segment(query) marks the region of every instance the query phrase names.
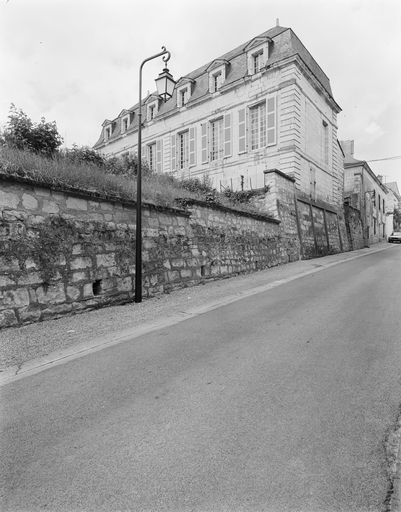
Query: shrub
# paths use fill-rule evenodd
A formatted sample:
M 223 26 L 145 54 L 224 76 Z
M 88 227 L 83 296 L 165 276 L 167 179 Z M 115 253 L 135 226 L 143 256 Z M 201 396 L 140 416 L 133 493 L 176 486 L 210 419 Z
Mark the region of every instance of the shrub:
M 42 116 L 40 123 L 34 123 L 21 109 L 17 109 L 14 104 L 11 104 L 10 111 L 7 124 L 3 132 L 1 141 L 3 145 L 13 148 L 30 151 L 36 153 L 49 157 L 54 156 L 57 152 L 60 145 L 62 144 L 63 140 L 59 133 L 55 122 L 47 122 Z

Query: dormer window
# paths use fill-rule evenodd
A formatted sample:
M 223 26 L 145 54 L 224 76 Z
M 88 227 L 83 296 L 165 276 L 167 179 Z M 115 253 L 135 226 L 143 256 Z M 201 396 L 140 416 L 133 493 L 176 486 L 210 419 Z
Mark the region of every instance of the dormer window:
M 112 132 L 112 127 L 110 124 L 109 126 L 105 127 L 104 132 L 104 138 L 105 140 L 109 140 L 111 136 Z
M 253 75 L 257 74 L 264 68 L 269 57 L 270 46 L 272 45 L 271 39 L 267 37 L 257 37 L 251 41 L 246 45 L 245 50 L 247 54 L 248 70 L 248 75 Z
M 252 60 L 253 74 L 255 74 L 259 72 L 261 70 L 262 66 L 263 50 L 251 55 L 252 56 Z
M 154 102 L 149 103 L 147 107 L 147 121 L 152 121 L 155 117 L 157 114 L 157 110 L 158 102 L 156 101 L 152 101 Z
M 135 117 L 135 112 L 131 112 L 129 115 L 129 122 L 130 126 L 134 121 Z
M 121 133 L 125 133 L 128 129 L 129 125 L 129 116 L 126 116 L 121 119 Z
M 185 106 L 188 102 L 191 97 L 193 86 L 195 82 L 192 78 L 184 77 L 179 80 L 176 88 L 177 92 L 177 107 L 180 108 Z
M 229 66 L 229 62 L 225 60 L 221 59 L 217 59 L 211 63 L 207 69 L 209 72 L 209 90 L 212 94 L 216 92 L 221 88 L 225 81 L 227 76 L 227 71 Z

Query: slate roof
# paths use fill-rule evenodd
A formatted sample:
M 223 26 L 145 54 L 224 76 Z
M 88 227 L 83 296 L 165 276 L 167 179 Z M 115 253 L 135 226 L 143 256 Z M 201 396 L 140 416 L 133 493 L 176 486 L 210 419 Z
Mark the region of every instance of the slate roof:
M 397 182 L 387 182 L 389 183 L 385 183 L 385 186 L 394 192 L 395 195 L 399 198 L 401 198 L 401 196 L 400 191 L 399 191 Z
M 248 71 L 247 66 L 247 58 L 245 48 L 254 40 L 258 38 L 271 38 L 274 43 L 274 38 L 288 31 L 287 37 L 285 43 L 281 44 L 274 44 L 267 64 L 268 67 L 284 59 L 297 55 L 301 58 L 309 70 L 320 83 L 329 96 L 333 98 L 329 79 L 296 35 L 290 28 L 275 26 L 234 49 L 198 68 L 181 78 L 189 78 L 195 81 L 190 99 L 188 104 L 198 99 L 209 95 L 209 77 L 207 69 L 216 60 L 224 60 L 229 62 L 227 68 L 226 77 L 222 89 L 247 76 Z M 171 98 L 166 102 L 160 103 L 158 115 L 162 115 L 177 110 L 176 90 Z M 117 139 L 121 135 L 120 130 L 120 123 L 115 123 L 112 135 L 109 140 Z M 134 120 L 130 125 L 128 131 L 135 130 L 138 125 L 137 114 Z M 93 148 L 96 148 L 104 144 L 102 133 Z M 138 103 L 127 110 L 131 112 L 138 109 Z M 146 105 L 146 101 L 152 96 L 150 93 L 142 103 L 143 107 Z

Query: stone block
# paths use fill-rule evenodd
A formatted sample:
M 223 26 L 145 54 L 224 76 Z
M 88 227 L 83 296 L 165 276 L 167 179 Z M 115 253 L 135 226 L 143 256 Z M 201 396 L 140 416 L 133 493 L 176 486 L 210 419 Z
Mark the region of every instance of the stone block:
M 181 278 L 186 279 L 192 277 L 192 270 L 190 269 L 182 269 L 180 272 Z
M 18 320 L 17 319 L 14 311 L 10 309 L 4 311 L 0 311 L 0 328 L 14 326 L 18 324 Z
M 66 288 L 67 294 L 67 298 L 73 301 L 76 301 L 80 296 L 80 289 L 74 286 L 67 286 L 67 290 Z
M 113 209 L 113 205 L 109 203 L 105 202 L 100 202 L 100 208 L 103 210 L 108 211 L 112 211 Z
M 7 192 L 0 190 L 0 204 L 2 207 L 13 208 L 17 208 L 20 201 L 19 195 L 15 193 L 11 192 Z
M 56 202 L 52 201 L 53 200 L 44 199 L 42 208 L 43 212 L 50 214 L 55 214 L 59 213 L 59 207 Z
M 181 268 L 185 266 L 185 263 L 183 259 L 181 258 L 171 259 L 171 264 L 173 268 Z
M 84 298 L 93 297 L 93 288 L 92 283 L 84 284 L 83 295 Z
M 51 305 L 49 304 L 47 308 L 43 310 L 42 311 L 42 318 L 49 318 L 62 315 L 68 313 L 72 311 L 72 304 L 63 304 Z
M 15 285 L 15 281 L 11 279 L 7 276 L 0 275 L 0 288 L 3 288 L 9 286 Z
M 87 278 L 87 276 L 86 272 L 82 271 L 77 271 L 79 272 L 74 272 L 72 275 L 72 282 L 77 282 L 88 279 Z
M 68 197 L 66 201 L 66 205 L 68 209 L 78 210 L 83 211 L 87 211 L 88 209 L 88 201 L 85 199 L 78 198 L 72 197 Z
M 77 257 L 72 260 L 70 266 L 72 270 L 76 270 L 81 269 L 88 268 L 92 266 L 92 262 L 91 258 L 87 257 Z
M 25 269 L 28 270 L 35 270 L 38 268 L 36 262 L 31 258 L 27 258 L 25 261 Z
M 174 270 L 175 271 L 167 271 L 167 280 L 170 281 L 174 281 L 179 280 L 180 276 L 179 272 Z
M 105 221 L 109 221 L 108 222 L 113 220 L 113 215 L 111 214 L 106 214 L 108 213 L 104 214 L 104 217 Z
M 96 259 L 97 267 L 103 267 L 101 266 L 108 267 L 114 267 L 116 264 L 115 258 L 115 254 L 113 253 L 110 253 L 106 254 L 97 254 Z
M 118 291 L 132 291 L 133 289 L 132 277 L 128 276 L 128 277 L 121 278 L 117 278 L 117 287 Z
M 22 199 L 22 203 L 24 207 L 25 208 L 29 210 L 34 210 L 38 208 L 38 203 L 37 199 L 33 196 L 28 194 L 23 194 Z
M 42 313 L 41 309 L 37 307 L 28 306 L 18 310 L 18 314 L 21 322 L 25 323 L 28 322 L 34 322 L 39 320 L 42 314 Z
M 30 272 L 26 273 L 20 277 L 19 277 L 17 281 L 18 285 L 30 285 L 39 284 L 43 282 L 43 278 L 41 276 L 38 272 Z
M 11 290 L 0 291 L 0 309 L 8 309 L 11 307 L 19 308 L 20 307 L 27 306 L 29 303 L 29 294 L 26 288 L 18 288 L 17 289 Z
M 37 299 L 40 304 L 59 303 L 65 302 L 66 298 L 64 288 L 64 283 L 58 283 L 53 285 L 45 287 L 46 286 L 41 286 L 36 289 L 36 293 Z
M 72 254 L 75 255 L 80 255 L 82 252 L 82 245 L 80 244 L 74 244 L 72 250 Z

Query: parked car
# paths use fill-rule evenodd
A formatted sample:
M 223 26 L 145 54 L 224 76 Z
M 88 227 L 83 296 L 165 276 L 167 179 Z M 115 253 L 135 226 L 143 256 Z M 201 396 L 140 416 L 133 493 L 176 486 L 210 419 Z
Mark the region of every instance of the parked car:
M 388 242 L 393 243 L 397 242 L 400 243 L 401 243 L 401 232 L 393 232 L 388 238 Z

